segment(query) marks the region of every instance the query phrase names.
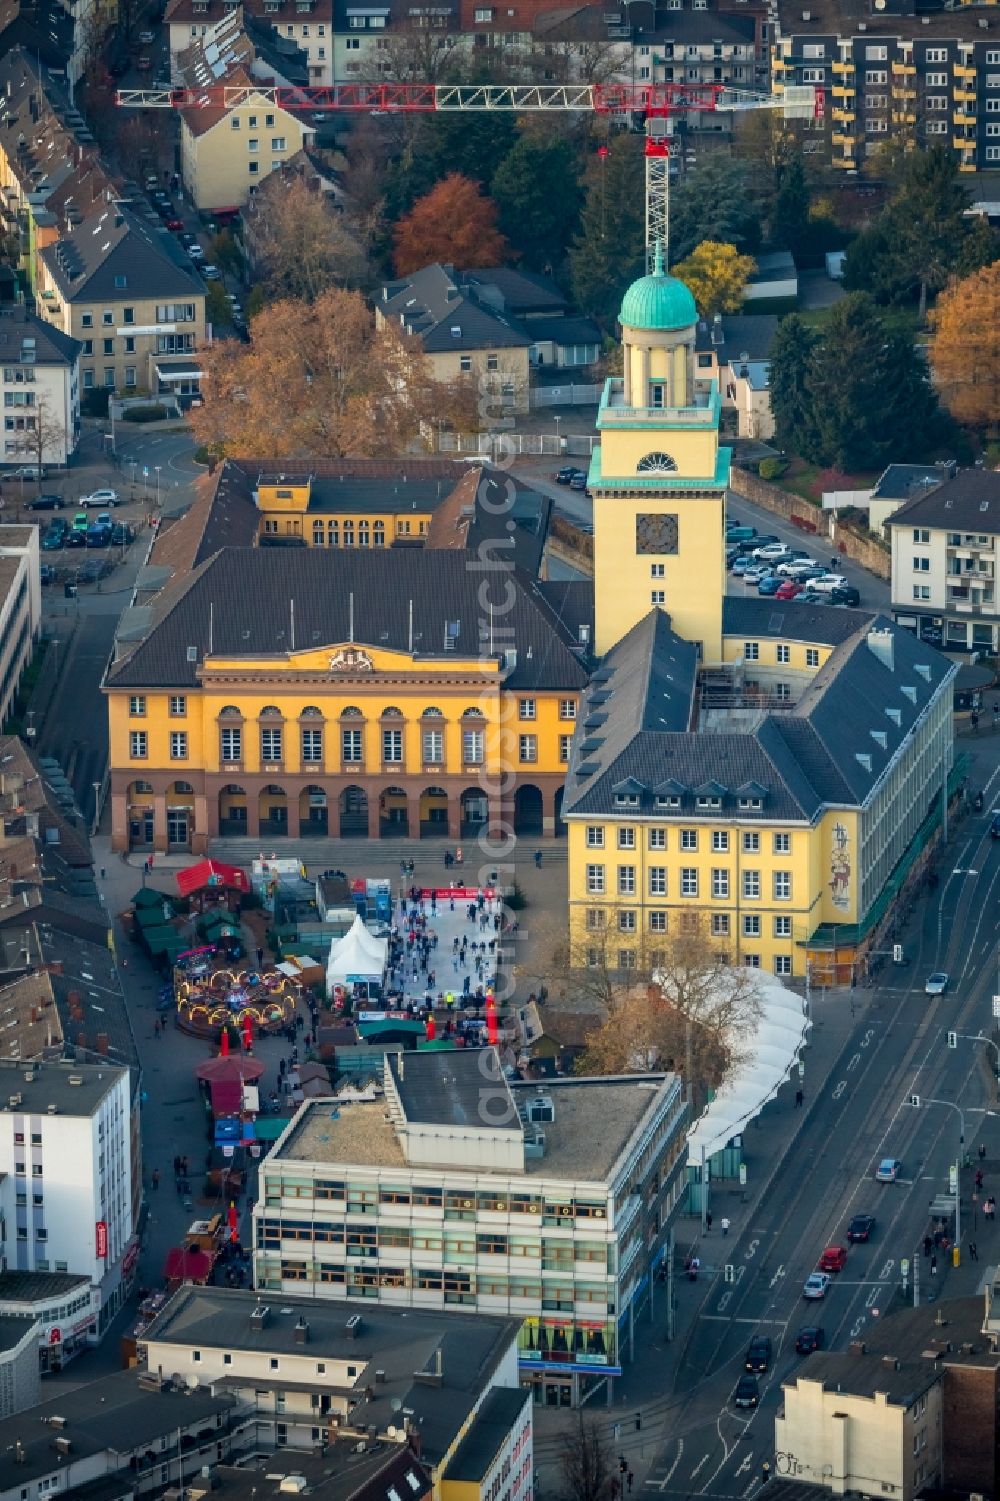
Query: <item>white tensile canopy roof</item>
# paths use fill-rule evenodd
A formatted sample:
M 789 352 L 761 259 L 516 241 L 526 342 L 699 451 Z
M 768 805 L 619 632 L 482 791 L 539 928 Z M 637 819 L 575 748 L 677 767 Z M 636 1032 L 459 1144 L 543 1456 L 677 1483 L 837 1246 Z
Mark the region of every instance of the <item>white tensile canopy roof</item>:
M 690 1131 L 688 1138 L 689 1160 L 695 1166 L 719 1151 L 754 1119 L 788 1079 L 805 1043 L 811 1025 L 802 998 L 784 986 L 779 979 L 764 972 L 753 971 L 759 990 L 761 1014 L 754 1036 L 740 1041 L 740 1059 L 731 1078 L 726 1081 Z
M 381 981 L 383 977 L 387 960 L 388 944 L 386 940 L 376 938 L 367 930 L 359 914 L 347 933 L 332 942 L 327 965 L 327 981 L 329 985 L 343 982 L 348 976 Z

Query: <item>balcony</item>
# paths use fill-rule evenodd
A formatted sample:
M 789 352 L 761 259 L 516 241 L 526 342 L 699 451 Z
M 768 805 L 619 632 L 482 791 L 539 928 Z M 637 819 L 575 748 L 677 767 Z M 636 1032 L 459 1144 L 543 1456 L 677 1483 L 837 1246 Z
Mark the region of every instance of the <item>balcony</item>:
M 916 116 L 914 112 L 910 111 L 899 111 L 895 110 L 891 112 L 891 118 L 894 124 L 899 125 L 911 125 L 916 123 Z
M 630 406 L 625 404 L 623 378 L 612 378 L 606 381 L 598 415 L 598 427 L 625 424 L 661 428 L 667 425 L 689 428 L 711 430 L 719 424 L 721 404 L 717 382 L 710 382 L 707 390 L 695 391 L 693 404 L 682 407 L 670 407 Z
M 953 96 L 957 104 L 976 104 L 977 100 L 977 94 L 975 90 L 972 90 L 956 87 L 953 92 Z
M 838 85 L 834 84 L 830 91 L 833 99 L 853 100 L 856 96 L 856 90 L 853 84 L 849 85 Z
M 959 127 L 974 126 L 976 123 L 976 116 L 964 110 L 954 112 L 952 119 L 954 127 Z
M 891 90 L 891 97 L 893 101 L 915 101 L 917 96 L 915 89 L 900 87 L 894 85 Z
M 834 122 L 849 123 L 854 122 L 856 118 L 856 111 L 839 108 L 833 108 L 831 112 Z
M 831 142 L 834 147 L 842 147 L 847 152 L 852 154 L 858 139 L 856 135 L 833 131 L 831 138 Z
M 954 79 L 970 81 L 975 81 L 977 75 L 975 66 L 968 66 L 959 64 L 955 64 L 953 68 Z
M 891 70 L 894 75 L 905 77 L 915 76 L 916 72 L 916 68 L 914 64 L 897 61 L 893 61 L 891 65 Z
M 846 78 L 854 79 L 856 72 L 855 64 L 851 61 L 841 60 L 834 60 L 832 63 L 832 70 L 835 75 L 842 75 Z

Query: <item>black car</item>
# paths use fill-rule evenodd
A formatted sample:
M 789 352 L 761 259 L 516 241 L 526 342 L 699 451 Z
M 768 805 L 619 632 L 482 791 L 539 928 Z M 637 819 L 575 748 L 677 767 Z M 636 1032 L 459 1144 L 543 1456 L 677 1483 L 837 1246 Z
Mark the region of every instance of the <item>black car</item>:
M 571 489 L 575 491 L 585 491 L 587 484 L 587 475 L 584 471 L 577 470 L 574 474 L 569 483 Z
M 25 502 L 24 509 L 34 511 L 63 509 L 65 504 L 63 496 L 55 494 L 41 494 L 29 501 Z
M 829 594 L 830 602 L 836 605 L 843 605 L 857 608 L 860 604 L 860 593 L 855 587 L 845 585 L 832 589 Z
M 745 1369 L 749 1372 L 766 1372 L 770 1364 L 772 1352 L 772 1342 L 770 1337 L 757 1335 L 751 1339 L 745 1359 Z
M 64 542 L 64 546 L 69 549 L 82 548 L 86 547 L 86 533 L 80 530 L 72 529 L 67 532 Z
M 825 1330 L 819 1326 L 804 1326 L 798 1333 L 795 1344 L 797 1354 L 805 1355 L 815 1352 L 823 1347 L 825 1340 Z
M 574 466 L 563 466 L 555 473 L 555 482 L 561 485 L 569 485 L 578 471 Z
M 849 1224 L 846 1237 L 849 1243 L 858 1243 L 867 1242 L 871 1239 L 875 1226 L 875 1217 L 869 1214 L 858 1214 L 853 1217 Z
M 994 839 L 1000 839 L 1000 812 L 993 816 L 990 827 L 990 836 Z
M 111 533 L 111 545 L 124 546 L 129 544 L 135 539 L 135 533 L 133 527 L 127 523 L 118 522 L 113 525 Z
M 742 1407 L 756 1408 L 759 1404 L 760 1397 L 759 1386 L 756 1376 L 747 1374 L 740 1377 L 733 1392 L 732 1400 L 735 1406 Z

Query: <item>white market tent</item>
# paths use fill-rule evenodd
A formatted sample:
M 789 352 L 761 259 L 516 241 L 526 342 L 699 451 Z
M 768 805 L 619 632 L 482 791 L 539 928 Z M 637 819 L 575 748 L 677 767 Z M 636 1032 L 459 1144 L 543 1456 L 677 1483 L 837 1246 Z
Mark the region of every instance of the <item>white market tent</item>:
M 755 1033 L 740 1043 L 740 1058 L 732 1077 L 725 1082 L 693 1127 L 688 1136 L 689 1162 L 697 1166 L 723 1148 L 754 1119 L 788 1079 L 805 1043 L 811 1025 L 802 998 L 784 986 L 779 979 L 764 972 L 754 972 L 759 988 L 761 1014 Z
M 388 949 L 387 940 L 376 938 L 371 935 L 358 915 L 347 933 L 332 942 L 327 964 L 327 987 L 355 980 L 382 982 L 386 966 Z

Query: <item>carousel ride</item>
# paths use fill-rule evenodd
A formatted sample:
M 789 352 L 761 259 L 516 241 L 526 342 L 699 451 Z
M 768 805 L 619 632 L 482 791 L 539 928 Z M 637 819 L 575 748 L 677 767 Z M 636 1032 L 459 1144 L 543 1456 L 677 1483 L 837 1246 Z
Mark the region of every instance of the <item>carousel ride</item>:
M 298 981 L 277 971 L 262 973 L 251 969 L 211 968 L 205 963 L 189 966 L 178 965 L 174 972 L 174 991 L 177 1009 L 177 1023 L 181 1029 L 197 1036 L 216 1037 L 233 1027 L 245 1035 L 278 1033 L 293 1022 L 303 990 Z

